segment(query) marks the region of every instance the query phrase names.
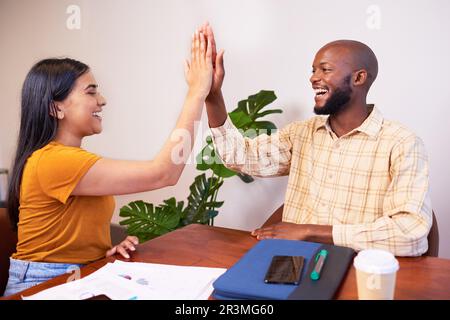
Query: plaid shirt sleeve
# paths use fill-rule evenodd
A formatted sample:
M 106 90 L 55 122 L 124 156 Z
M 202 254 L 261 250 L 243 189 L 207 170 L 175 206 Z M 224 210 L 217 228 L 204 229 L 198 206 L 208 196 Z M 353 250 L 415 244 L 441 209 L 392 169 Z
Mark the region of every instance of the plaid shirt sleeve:
M 432 212 L 428 179 L 429 173 L 428 162 L 423 141 L 413 135 L 404 139 L 393 148 L 391 155 L 391 165 L 390 170 L 391 182 L 386 192 L 383 203 L 383 216 L 371 223 L 351 225 L 347 224 L 333 226 L 333 240 L 336 245 L 351 247 L 357 250 L 369 248 L 378 248 L 390 251 L 397 256 L 418 256 L 426 252 L 428 248 L 427 236 L 432 224 Z
M 221 159 L 226 167 L 232 170 L 255 176 L 265 177 L 287 175 L 290 167 L 292 144 L 290 138 L 290 125 L 271 135 L 262 134 L 254 138 L 245 137 L 232 123 L 228 116 L 222 127 L 211 128 L 211 131 L 215 147 Z

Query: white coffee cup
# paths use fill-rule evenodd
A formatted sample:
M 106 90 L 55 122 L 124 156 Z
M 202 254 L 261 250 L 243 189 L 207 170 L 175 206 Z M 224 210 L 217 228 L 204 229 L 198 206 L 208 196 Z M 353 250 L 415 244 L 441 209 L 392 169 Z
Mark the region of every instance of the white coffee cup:
M 360 251 L 354 260 L 354 266 L 356 270 L 358 296 L 360 300 L 392 300 L 394 297 L 396 277 L 396 274 L 399 268 L 399 263 L 393 254 L 387 251 L 376 249 L 368 249 Z

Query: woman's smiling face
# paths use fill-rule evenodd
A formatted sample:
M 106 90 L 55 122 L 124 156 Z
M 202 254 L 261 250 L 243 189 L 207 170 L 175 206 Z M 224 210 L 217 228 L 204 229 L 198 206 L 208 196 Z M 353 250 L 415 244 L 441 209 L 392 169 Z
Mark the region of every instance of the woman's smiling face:
M 59 122 L 58 130 L 65 134 L 82 139 L 84 137 L 102 132 L 102 110 L 106 102 L 105 98 L 99 93 L 97 83 L 91 71 L 89 71 L 82 75 L 77 79 L 73 88 L 67 98 L 60 102 L 56 102 Z

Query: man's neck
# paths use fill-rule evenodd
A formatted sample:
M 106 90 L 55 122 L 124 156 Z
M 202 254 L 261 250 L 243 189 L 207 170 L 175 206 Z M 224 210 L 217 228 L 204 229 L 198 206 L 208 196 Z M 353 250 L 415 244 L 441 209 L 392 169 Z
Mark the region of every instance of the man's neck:
M 339 137 L 343 136 L 359 126 L 365 121 L 369 114 L 368 106 L 365 101 L 357 103 L 352 103 L 346 107 L 343 111 L 329 117 L 329 123 L 334 133 Z

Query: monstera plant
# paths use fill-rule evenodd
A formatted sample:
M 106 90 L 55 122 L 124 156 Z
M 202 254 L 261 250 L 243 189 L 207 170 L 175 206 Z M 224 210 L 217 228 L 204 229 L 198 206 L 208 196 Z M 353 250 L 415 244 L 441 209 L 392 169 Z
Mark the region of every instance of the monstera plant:
M 218 209 L 223 205 L 224 201 L 217 201 L 218 192 L 225 179 L 237 175 L 243 182 L 248 183 L 253 181 L 253 177 L 243 174 L 237 173 L 228 169 L 223 165 L 214 148 L 212 139 L 209 135 L 206 139 L 206 145 L 196 157 L 197 169 L 204 172 L 195 178 L 190 187 L 190 192 L 185 205 L 184 201 L 178 201 L 173 197 L 164 201 L 158 206 L 140 200 L 131 202 L 120 209 L 120 217 L 126 218 L 119 223 L 127 227 L 127 234 L 137 236 L 141 243 L 189 224 L 196 223 L 213 225 L 214 219 L 218 214 Z M 274 92 L 262 90 L 258 93 L 250 96 L 246 99 L 239 102 L 237 108 L 230 112 L 229 116 L 234 125 L 243 132 L 244 136 L 252 137 L 264 133 L 270 134 L 276 127 L 272 122 L 259 120 L 264 116 L 276 113 L 282 113 L 281 109 L 262 110 L 277 98 Z

